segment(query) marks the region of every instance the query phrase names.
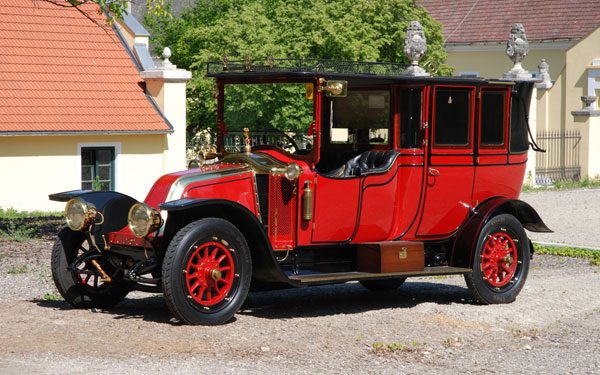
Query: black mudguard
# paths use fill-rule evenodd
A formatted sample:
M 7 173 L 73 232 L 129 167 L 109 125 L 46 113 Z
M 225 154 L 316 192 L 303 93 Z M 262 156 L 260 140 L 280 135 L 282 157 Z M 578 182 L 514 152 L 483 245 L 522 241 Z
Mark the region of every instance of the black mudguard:
M 137 203 L 136 199 L 121 193 L 109 191 L 100 191 L 77 190 L 48 195 L 50 200 L 66 202 L 73 198 L 78 197 L 90 203 L 94 204 L 97 209 L 102 215 L 104 219 L 102 225 L 96 225 L 93 232 L 97 241 L 104 235 L 108 240 L 108 233 L 117 231 L 128 225 L 128 214 L 129 210 L 133 204 Z M 104 243 L 102 239 L 99 245 Z
M 176 231 L 191 222 L 206 217 L 217 217 L 227 220 L 236 226 L 244 236 L 248 244 L 252 258 L 252 286 L 253 290 L 268 284 L 270 289 L 276 289 L 301 286 L 300 284 L 289 279 L 282 270 L 275 258 L 273 249 L 263 225 L 249 209 L 235 202 L 222 199 L 180 199 L 158 205 L 161 210 L 168 211 L 168 215 L 164 233 L 165 245 L 175 235 Z
M 471 268 L 473 259 L 472 259 L 479 234 L 484 226 L 491 218 L 500 214 L 509 214 L 514 216 L 528 230 L 534 232 L 553 232 L 545 224 L 535 210 L 527 203 L 517 199 L 509 199 L 502 197 L 495 197 L 482 202 L 474 211 L 455 239 L 450 258 L 450 266 Z

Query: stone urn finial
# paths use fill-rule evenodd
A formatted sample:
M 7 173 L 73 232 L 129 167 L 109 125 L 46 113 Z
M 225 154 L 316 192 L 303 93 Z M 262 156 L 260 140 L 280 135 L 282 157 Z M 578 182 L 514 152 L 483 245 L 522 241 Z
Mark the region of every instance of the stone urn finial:
M 536 87 L 539 88 L 548 89 L 552 87 L 552 82 L 549 73 L 549 65 L 546 61 L 545 59 L 541 59 L 541 61 L 539 65 L 538 66 L 538 80 L 541 81 L 537 83 Z
M 427 72 L 418 65 L 420 58 L 427 52 L 426 38 L 421 25 L 418 21 L 411 21 L 407 29 L 405 38 L 404 51 L 411 63 L 410 67 L 404 73 L 413 76 L 430 76 Z
M 596 109 L 596 102 L 598 97 L 594 95 L 589 95 L 587 96 L 581 96 L 581 99 L 584 105 L 584 109 L 573 111 L 571 111 L 572 115 L 577 116 L 600 116 L 600 110 Z
M 584 110 L 590 110 L 594 109 L 594 107 L 595 103 L 598 98 L 597 96 L 581 96 L 581 99 L 585 106 L 584 105 Z
M 162 57 L 162 61 L 158 64 L 158 68 L 162 69 L 163 70 L 167 70 L 176 69 L 177 67 L 168 60 L 171 56 L 171 51 L 169 47 L 165 47 L 163 50 Z
M 527 55 L 529 51 L 529 46 L 524 27 L 521 23 L 516 23 L 511 29 L 507 43 L 506 52 L 509 58 L 513 61 L 514 65 L 512 69 L 503 74 L 503 78 L 510 79 L 531 79 L 532 75 L 523 69 L 521 63 Z

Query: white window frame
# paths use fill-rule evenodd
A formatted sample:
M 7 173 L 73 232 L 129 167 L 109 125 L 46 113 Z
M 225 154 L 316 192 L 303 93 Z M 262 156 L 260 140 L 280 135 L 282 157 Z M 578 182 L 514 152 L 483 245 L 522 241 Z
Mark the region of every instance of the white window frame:
M 82 177 L 81 172 L 81 154 L 82 148 L 92 148 L 109 147 L 113 147 L 115 152 L 114 156 L 115 160 L 114 162 L 115 168 L 114 174 L 115 178 L 114 184 L 115 188 L 115 191 L 122 191 L 120 173 L 121 168 L 120 164 L 121 164 L 122 142 L 78 142 L 77 147 L 79 162 L 78 176 L 78 180 L 81 184 Z

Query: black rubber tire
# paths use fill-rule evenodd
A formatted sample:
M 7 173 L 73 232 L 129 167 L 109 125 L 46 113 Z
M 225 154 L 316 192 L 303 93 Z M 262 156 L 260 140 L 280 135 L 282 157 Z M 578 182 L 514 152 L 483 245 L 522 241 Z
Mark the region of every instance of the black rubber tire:
M 166 252 L 162 269 L 162 281 L 165 300 L 170 310 L 177 319 L 188 324 L 199 325 L 217 325 L 225 323 L 232 319 L 245 300 L 251 283 L 252 265 L 250 253 L 245 239 L 238 229 L 228 221 L 217 218 L 206 218 L 191 223 L 180 230 L 171 241 Z M 213 241 L 225 244 L 229 250 L 234 249 L 230 254 L 233 260 L 234 277 L 230 289 L 223 300 L 216 304 L 209 306 L 203 305 L 193 299 L 186 282 L 186 276 L 187 268 L 191 258 L 198 247 Z
M 57 289 L 66 302 L 76 308 L 94 308 L 108 309 L 118 304 L 125 298 L 129 291 L 123 280 L 123 273 L 117 270 L 110 264 L 99 259 L 98 262 L 106 273 L 112 278 L 112 282 L 101 285 L 97 288 L 86 285 L 74 274 L 67 270 L 67 266 L 75 260 L 82 244 L 89 250 L 89 244 L 85 235 L 81 232 L 76 232 L 66 227 L 60 230 L 58 234 L 52 250 L 51 263 L 52 276 Z
M 405 282 L 406 278 L 402 277 L 400 278 L 387 279 L 363 280 L 359 280 L 359 283 L 365 288 L 371 291 L 378 292 L 384 292 L 396 290 L 399 287 Z
M 521 224 L 514 216 L 507 214 L 503 214 L 494 217 L 485 225 L 479 235 L 473 260 L 473 267 L 472 272 L 465 274 L 465 279 L 468 287 L 477 301 L 483 304 L 501 304 L 513 302 L 523 287 L 529 271 L 530 255 L 529 242 L 526 234 Z M 498 233 L 502 233 L 507 235 L 513 240 L 516 249 L 517 259 L 512 261 L 517 263 L 515 271 L 506 284 L 501 286 L 494 286 L 486 277 L 484 273 L 482 262 L 483 253 L 485 245 L 489 238 Z

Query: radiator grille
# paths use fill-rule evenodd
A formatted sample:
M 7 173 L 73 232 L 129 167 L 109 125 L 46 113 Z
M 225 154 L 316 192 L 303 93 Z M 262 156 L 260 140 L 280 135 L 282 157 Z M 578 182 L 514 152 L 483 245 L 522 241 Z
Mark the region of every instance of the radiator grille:
M 290 182 L 282 176 L 275 175 L 271 175 L 269 183 L 269 236 L 275 250 L 287 249 L 294 244 L 296 199 L 295 198 L 295 182 Z

